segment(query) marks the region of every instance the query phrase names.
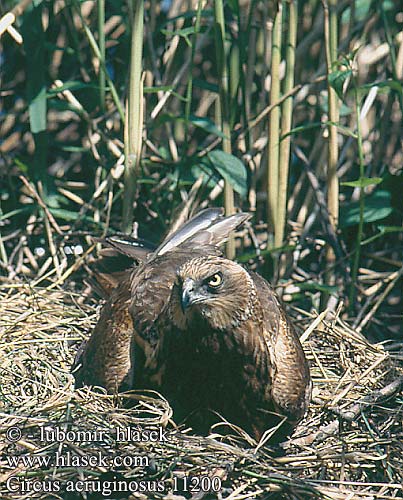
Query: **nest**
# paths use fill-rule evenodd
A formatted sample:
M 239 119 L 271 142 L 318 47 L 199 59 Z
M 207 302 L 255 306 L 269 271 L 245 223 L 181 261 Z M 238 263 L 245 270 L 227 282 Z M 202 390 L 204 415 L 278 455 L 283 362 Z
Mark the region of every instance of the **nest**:
M 81 303 L 79 295 L 52 287 L 47 289 L 20 284 L 6 284 L 1 294 L 0 311 L 0 434 L 0 495 L 2 499 L 31 498 L 96 499 L 100 498 L 207 499 L 287 498 L 291 499 L 314 498 L 350 499 L 399 498 L 403 496 L 402 444 L 403 386 L 403 357 L 398 344 L 391 350 L 380 344 L 372 345 L 339 318 L 300 312 L 296 321 L 304 331 L 302 341 L 310 363 L 314 385 L 313 398 L 308 415 L 299 425 L 291 439 L 274 450 L 263 441 L 257 443 L 240 429 L 224 434 L 220 425 L 208 436 L 196 436 L 189 429 L 176 427 L 169 403 L 158 394 L 131 392 L 114 397 L 84 389 L 75 391 L 70 368 L 79 343 L 89 335 L 97 317 L 96 307 Z

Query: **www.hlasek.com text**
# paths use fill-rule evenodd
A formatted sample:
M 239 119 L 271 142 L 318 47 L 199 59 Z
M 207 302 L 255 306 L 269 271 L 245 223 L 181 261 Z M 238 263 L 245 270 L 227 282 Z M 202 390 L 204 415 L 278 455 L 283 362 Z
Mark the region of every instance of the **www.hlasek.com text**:
M 107 456 L 103 455 L 101 451 L 95 452 L 91 454 L 79 455 L 74 454 L 70 451 L 62 452 L 57 451 L 52 455 L 30 455 L 10 456 L 6 457 L 8 464 L 11 469 L 16 469 L 22 466 L 25 469 L 48 468 L 53 467 L 98 467 L 113 468 L 120 467 L 131 468 L 140 467 L 144 468 L 149 466 L 149 459 L 147 456 L 131 455 L 123 455 Z

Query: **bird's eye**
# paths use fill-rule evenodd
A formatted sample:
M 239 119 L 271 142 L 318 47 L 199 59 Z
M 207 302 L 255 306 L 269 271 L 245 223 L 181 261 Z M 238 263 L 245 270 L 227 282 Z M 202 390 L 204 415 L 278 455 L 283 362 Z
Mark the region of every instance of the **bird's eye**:
M 216 273 L 207 279 L 207 285 L 211 288 L 217 288 L 221 285 L 223 280 L 222 278 L 222 274 L 220 273 Z

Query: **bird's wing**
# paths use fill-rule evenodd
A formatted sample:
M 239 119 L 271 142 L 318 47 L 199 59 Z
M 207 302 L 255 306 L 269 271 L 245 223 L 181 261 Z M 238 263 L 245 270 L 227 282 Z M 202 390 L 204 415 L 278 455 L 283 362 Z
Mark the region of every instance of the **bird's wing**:
M 103 297 L 108 297 L 114 288 L 122 281 L 128 269 L 132 266 L 134 261 L 140 264 L 151 260 L 155 257 L 163 255 L 180 247 L 190 252 L 195 247 L 201 249 L 204 245 L 206 254 L 215 246 L 219 246 L 227 240 L 231 232 L 241 225 L 250 218 L 250 214 L 240 213 L 225 217 L 221 208 L 211 208 L 202 211 L 185 224 L 179 229 L 168 236 L 161 245 L 157 248 L 152 244 L 144 240 L 126 235 L 115 234 L 104 238 L 92 238 L 96 242 L 100 242 L 104 247 L 100 252 L 100 257 L 89 266 L 89 271 L 93 278 L 90 282 L 91 286 Z
M 120 388 L 129 388 L 133 386 L 135 356 L 133 350 L 135 346 L 132 341 L 133 335 L 133 322 L 128 309 L 130 301 L 130 288 L 127 281 L 123 281 L 112 293 L 109 299 L 103 307 L 97 324 L 92 333 L 90 339 L 79 348 L 72 370 L 76 381 L 76 388 L 85 385 L 92 385 L 105 387 L 109 393 L 114 393 Z
M 185 241 L 188 240 L 197 233 L 209 227 L 218 219 L 223 216 L 223 208 L 210 208 L 201 211 L 177 230 L 170 234 L 168 236 L 156 250 L 156 255 L 162 255 L 167 252 L 178 246 Z
M 251 273 L 263 311 L 264 335 L 269 349 L 271 368 L 271 395 L 275 404 L 282 413 L 287 416 L 291 422 L 300 420 L 307 409 L 311 394 L 311 385 L 309 369 L 299 338 L 290 320 L 286 314 L 276 294 L 266 280 L 256 273 Z
M 139 262 L 145 261 L 148 255 L 156 250 L 156 246 L 145 240 L 138 238 L 134 238 L 128 235 L 115 234 L 104 238 L 99 238 L 93 237 L 92 239 L 96 242 L 100 242 L 106 249 L 101 250 L 101 255 L 109 257 L 121 254 Z
M 89 262 L 87 266 L 88 277 L 86 281 L 97 294 L 103 298 L 108 299 L 115 288 L 126 278 L 132 267 L 136 264 L 140 264 L 145 261 L 150 254 L 152 254 L 156 247 L 150 243 L 141 239 L 137 239 L 127 235 L 116 234 L 102 238 L 92 237 L 93 240 L 102 244 L 103 248 L 99 252 L 99 257 Z
M 239 227 L 249 219 L 250 219 L 251 215 L 246 213 L 241 212 L 230 216 L 219 218 L 215 221 L 208 228 L 199 231 L 186 242 L 186 244 L 201 245 L 207 245 L 220 246 L 227 240 L 231 232 Z
M 230 233 L 250 218 L 250 214 L 240 213 L 225 217 L 223 213 L 222 209 L 212 208 L 201 211 L 188 222 L 168 237 L 156 250 L 156 255 L 162 255 L 182 245 L 207 245 L 218 246 L 227 240 Z

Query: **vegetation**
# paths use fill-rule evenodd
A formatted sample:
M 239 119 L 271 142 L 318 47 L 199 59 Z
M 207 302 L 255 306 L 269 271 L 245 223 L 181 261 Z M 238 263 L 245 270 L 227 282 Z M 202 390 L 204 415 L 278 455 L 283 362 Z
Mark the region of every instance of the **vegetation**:
M 131 230 L 134 220 L 141 236 L 156 241 L 176 217 L 179 205 L 192 209 L 213 204 L 224 205 L 229 213 L 235 206 L 254 213 L 253 232 L 237 255 L 283 287 L 284 297 L 304 307 L 334 305 L 333 297 L 344 299 L 355 325 L 377 339 L 395 336 L 401 327 L 401 314 L 394 307 L 400 300 L 396 284 L 400 282 L 402 229 L 401 176 L 402 67 L 403 51 L 400 8 L 391 0 L 248 2 L 144 2 L 24 1 L 2 3 L 2 10 L 17 15 L 10 32 L 3 32 L 1 184 L 1 271 L 6 275 L 45 275 L 50 255 L 60 277 L 72 264 L 75 252 L 65 253 L 75 246 L 89 247 L 88 235 Z M 226 252 L 234 256 L 234 242 L 230 242 Z
M 94 304 L 82 303 L 82 295 L 70 291 L 41 288 L 35 283 L 10 283 L 0 291 L 0 313 L 3 329 L 0 341 L 0 433 L 2 437 L 0 455 L 0 497 L 5 500 L 21 499 L 22 492 L 11 491 L 6 479 L 15 475 L 20 482 L 31 481 L 31 491 L 25 490 L 28 498 L 75 500 L 85 498 L 96 500 L 103 497 L 90 489 L 105 491 L 105 498 L 130 498 L 126 493 L 107 494 L 108 490 L 124 492 L 131 481 L 160 481 L 164 491 L 143 493 L 140 499 L 183 500 L 190 498 L 241 500 L 248 498 L 267 500 L 311 500 L 317 498 L 336 500 L 388 499 L 401 498 L 403 490 L 402 447 L 402 399 L 403 377 L 398 355 L 388 354 L 382 345 L 372 345 L 339 318 L 328 321 L 321 315 L 304 313 L 298 321 L 299 327 L 305 330 L 302 339 L 311 367 L 314 389 L 310 410 L 290 440 L 274 451 L 265 441 L 272 429 L 257 443 L 241 429 L 233 427 L 231 435 L 225 435 L 222 423 L 216 425 L 209 437 L 194 435 L 185 427 L 177 428 L 172 422 L 172 411 L 166 400 L 154 393 L 131 392 L 113 396 L 85 389 L 74 390 L 70 370 L 79 339 L 84 339 L 97 320 Z M 166 426 L 168 442 L 115 441 L 117 427 L 124 434 L 129 426 L 135 430 L 139 427 L 154 430 L 156 425 Z M 57 455 L 66 457 L 68 453 L 77 460 L 90 456 L 100 456 L 111 465 L 115 456 L 133 458 L 120 467 L 66 467 L 54 460 Z M 102 430 L 105 437 L 102 441 L 44 442 L 40 432 L 44 429 L 50 433 L 58 431 L 89 433 Z M 185 475 L 190 478 L 220 478 L 220 494 L 184 490 L 183 479 Z M 4 436 L 6 429 L 17 425 L 23 436 L 19 443 L 9 442 Z M 9 461 L 9 457 L 20 458 L 18 470 Z M 55 482 L 59 485 L 59 492 L 46 493 Z M 149 458 L 149 467 L 135 460 Z M 52 466 L 44 467 L 42 460 L 50 460 Z M 16 488 L 16 479 L 12 479 L 11 489 Z M 174 487 L 176 498 L 169 494 Z M 73 491 L 72 485 L 77 484 L 77 492 Z

